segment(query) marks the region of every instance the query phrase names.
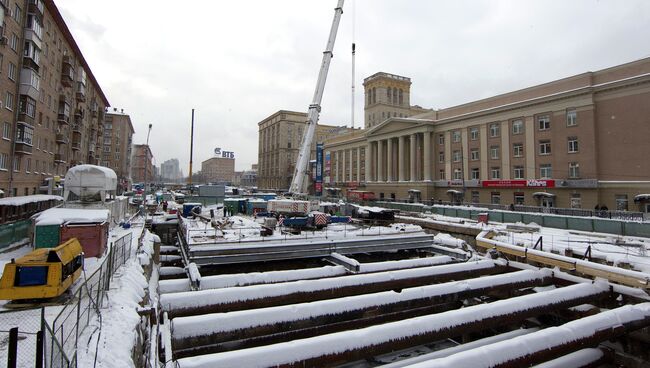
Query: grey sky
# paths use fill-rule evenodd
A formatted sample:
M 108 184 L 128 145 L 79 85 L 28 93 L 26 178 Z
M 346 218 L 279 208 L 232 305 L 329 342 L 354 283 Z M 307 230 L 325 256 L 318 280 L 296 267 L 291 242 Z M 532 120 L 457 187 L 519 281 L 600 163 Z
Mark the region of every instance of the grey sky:
M 57 0 L 57 4 L 92 70 L 112 105 L 130 114 L 136 131 L 134 142 L 145 142 L 147 124 L 153 124 L 150 141 L 157 165 L 170 158 L 179 158 L 184 173 L 188 173 L 191 108 L 196 108 L 195 129 L 194 172 L 200 170 L 200 162 L 210 157 L 214 147 L 235 151 L 237 170 L 244 169 L 257 162 L 257 122 L 280 109 L 306 111 L 311 98 L 337 0 L 277 0 L 203 1 Z M 344 126 L 350 122 L 351 49 L 353 21 L 357 46 L 356 81 L 356 127 L 363 125 L 363 79 L 379 70 L 412 77 L 411 103 L 432 108 L 443 108 L 587 71 L 592 71 L 650 56 L 650 0 L 631 0 L 453 1 L 348 0 L 345 5 L 322 105 L 321 123 Z

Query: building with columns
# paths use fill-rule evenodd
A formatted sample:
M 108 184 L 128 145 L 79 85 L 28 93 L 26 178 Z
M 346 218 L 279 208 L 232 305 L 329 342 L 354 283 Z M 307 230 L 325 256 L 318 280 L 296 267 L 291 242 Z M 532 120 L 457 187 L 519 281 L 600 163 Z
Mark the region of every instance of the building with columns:
M 347 136 L 328 140 L 325 145 L 326 186 L 363 189 L 375 192 L 377 197 L 403 199 L 408 198 L 408 190 L 420 191 L 423 199 L 480 203 L 519 204 L 592 209 L 597 205 L 613 210 L 648 211 L 650 195 L 650 115 L 650 58 L 640 60 L 594 72 L 589 72 L 477 101 L 407 117 L 393 116 L 370 128 Z
M 423 113 L 432 110 L 410 105 L 410 92 L 411 82 L 410 78 L 383 72 L 378 72 L 364 79 L 363 83 L 365 92 L 364 119 L 364 127 L 367 129 L 376 125 L 391 117 L 407 117 Z

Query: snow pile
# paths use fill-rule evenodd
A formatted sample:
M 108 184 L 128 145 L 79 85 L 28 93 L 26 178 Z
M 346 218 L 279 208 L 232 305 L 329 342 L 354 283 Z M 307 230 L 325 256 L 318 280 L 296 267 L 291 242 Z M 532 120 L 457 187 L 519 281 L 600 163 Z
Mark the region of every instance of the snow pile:
M 423 334 L 490 318 L 500 315 L 507 315 L 531 309 L 538 306 L 559 303 L 577 298 L 591 296 L 608 290 L 607 282 L 592 284 L 578 284 L 547 292 L 522 296 L 486 304 L 482 304 L 461 309 L 358 329 L 340 332 L 265 346 L 180 359 L 176 363 L 182 368 L 215 367 L 225 368 L 230 367 L 258 367 L 279 366 L 319 356 L 334 354 L 403 339 Z M 482 355 L 476 365 L 466 361 L 457 361 L 453 367 L 478 367 L 491 361 Z M 650 304 L 646 304 L 635 313 L 631 313 L 637 318 L 650 314 Z M 491 351 L 493 357 L 508 357 L 499 350 Z M 510 340 L 518 342 L 533 334 Z M 518 348 L 523 351 L 528 351 L 528 344 Z M 587 324 L 585 331 L 592 331 L 593 327 Z M 563 338 L 571 338 L 574 333 L 570 333 Z M 548 340 L 551 342 L 563 339 Z
M 0 206 L 19 206 L 30 203 L 45 201 L 50 200 L 54 200 L 63 201 L 63 197 L 54 195 L 29 195 L 27 196 L 12 197 L 4 198 L 0 198 Z
M 449 234 L 445 233 L 439 233 L 434 236 L 434 243 L 447 246 L 454 248 L 463 248 L 463 247 L 466 243 L 463 239 L 458 239 Z
M 96 222 L 100 223 L 109 221 L 110 215 L 110 211 L 107 209 L 83 209 L 61 208 L 51 208 L 42 212 L 36 217 L 35 222 L 37 226 L 54 225 L 58 225 L 66 223 L 85 223 Z

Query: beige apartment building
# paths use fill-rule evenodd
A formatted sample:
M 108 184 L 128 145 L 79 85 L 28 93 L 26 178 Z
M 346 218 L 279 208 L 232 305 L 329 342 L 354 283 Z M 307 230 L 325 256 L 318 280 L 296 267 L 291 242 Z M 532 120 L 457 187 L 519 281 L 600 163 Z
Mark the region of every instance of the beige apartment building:
M 118 180 L 118 193 L 127 190 L 133 183 L 131 180 L 131 171 L 132 139 L 135 132 L 129 115 L 123 112 L 125 111 L 114 108 L 105 114 L 103 137 L 103 146 L 101 160 L 101 165 L 113 169 L 116 173 Z
M 432 111 L 409 117 L 392 116 L 375 125 L 365 121 L 370 128 L 352 135 L 328 140 L 325 146 L 326 155 L 331 159 L 325 165 L 329 179 L 324 185 L 348 188 L 357 186 L 376 193 L 377 197 L 407 199 L 410 191 L 419 191 L 423 199 L 483 203 L 518 204 L 592 209 L 597 205 L 613 210 L 648 211 L 650 194 L 650 69 L 650 58 L 640 60 L 594 72 L 588 72 L 536 86 L 449 108 Z M 388 90 L 375 92 L 366 86 L 366 120 L 375 94 L 388 96 Z M 408 90 L 403 87 L 402 102 L 409 101 Z
M 292 179 L 303 134 L 307 119 L 307 113 L 281 110 L 258 122 L 258 132 L 259 130 L 257 185 L 260 189 L 277 190 L 288 190 Z M 354 132 L 352 128 L 318 124 L 316 130 L 311 149 L 311 158 L 316 159 L 316 144 L 321 143 L 329 138 Z
M 133 146 L 133 156 L 131 173 L 131 177 L 134 183 L 145 183 L 143 182 L 151 183 L 155 181 L 155 172 L 153 162 L 153 155 L 149 145 L 143 144 L 137 144 Z
M 201 172 L 205 181 L 209 183 L 226 183 L 230 184 L 234 182 L 235 178 L 235 158 L 225 157 L 212 157 L 202 162 Z
M 53 1 L 49 0 L 0 1 L 5 19 L 0 19 L 2 26 L 0 33 L 0 122 L 2 126 L 2 138 L 0 142 L 0 189 L 6 197 L 37 193 L 40 185 L 47 177 L 64 176 L 69 167 L 83 163 L 98 164 L 102 141 L 104 110 L 109 103 Z

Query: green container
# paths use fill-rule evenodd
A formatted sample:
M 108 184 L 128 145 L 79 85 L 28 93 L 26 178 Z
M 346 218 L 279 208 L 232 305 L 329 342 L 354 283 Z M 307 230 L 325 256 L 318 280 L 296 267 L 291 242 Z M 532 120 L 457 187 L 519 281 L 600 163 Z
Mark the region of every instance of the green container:
M 34 248 L 49 248 L 58 246 L 60 243 L 60 225 L 56 224 L 57 225 L 44 225 L 35 227 Z

